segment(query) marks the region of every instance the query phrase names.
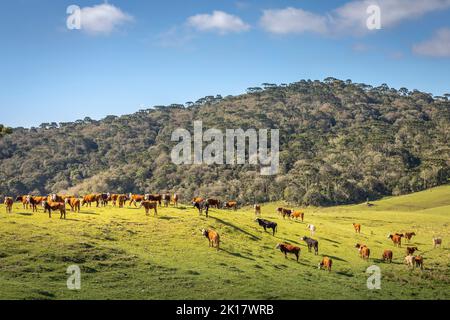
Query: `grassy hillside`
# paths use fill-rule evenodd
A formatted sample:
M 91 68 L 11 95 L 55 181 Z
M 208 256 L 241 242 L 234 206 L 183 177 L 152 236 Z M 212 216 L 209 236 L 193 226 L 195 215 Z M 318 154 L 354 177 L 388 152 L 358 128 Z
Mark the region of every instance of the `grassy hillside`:
M 275 214 L 275 208 L 282 203 L 272 203 L 263 206 L 263 217 L 279 223 L 279 232 L 274 238 L 255 225 L 253 211 L 249 208 L 236 211 L 211 210 L 211 218 L 200 217 L 191 207 L 162 209 L 158 218 L 145 216 L 142 210 L 132 208 L 118 209 L 109 208 L 93 209 L 84 208 L 80 214 L 70 213 L 67 221 L 60 221 L 57 214 L 51 220 L 41 212 L 33 214 L 16 205 L 12 215 L 6 215 L 4 206 L 0 206 L 0 298 L 5 299 L 311 299 L 450 299 L 450 250 L 448 243 L 450 236 L 450 185 L 407 196 L 385 199 L 374 203 L 373 208 L 361 205 L 306 209 L 305 223 L 284 220 Z M 425 271 L 411 271 L 403 264 L 404 248 L 394 248 L 386 234 L 414 230 L 418 235 L 412 240 L 425 258 Z M 320 242 L 320 256 L 311 255 L 298 238 L 307 234 L 306 223 L 313 223 L 318 227 L 316 237 Z M 66 289 L 66 267 L 77 263 L 82 269 L 82 290 L 77 293 Z M 366 268 L 374 263 L 382 268 L 382 290 L 371 291 L 366 288 Z M 214 227 L 221 235 L 223 242 L 220 253 L 208 248 L 207 240 L 200 235 L 199 228 Z M 275 247 L 276 243 L 284 241 L 301 246 L 302 252 L 299 264 L 290 257 L 287 261 Z M 368 263 L 361 260 L 354 246 L 358 242 L 366 243 L 371 249 L 373 255 Z M 316 270 L 323 254 L 334 259 L 334 267 L 332 273 Z M 379 261 L 382 249 L 394 250 L 394 263 L 386 264 Z M 443 236 L 443 248 L 432 249 L 433 235 Z M 352 222 L 362 223 L 362 235 L 355 235 Z

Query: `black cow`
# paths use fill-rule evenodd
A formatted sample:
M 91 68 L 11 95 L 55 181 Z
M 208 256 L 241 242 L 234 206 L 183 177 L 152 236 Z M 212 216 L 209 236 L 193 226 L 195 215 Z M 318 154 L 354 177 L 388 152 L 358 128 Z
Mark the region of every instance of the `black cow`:
M 204 209 L 205 211 L 207 219 L 209 216 L 209 210 L 210 206 L 208 202 L 207 201 L 204 201 L 200 202 L 195 202 L 193 203 L 194 207 L 198 209 L 200 216 L 203 212 Z
M 305 236 L 305 237 L 302 238 L 303 241 L 305 241 L 308 247 L 310 254 L 313 247 L 315 251 L 315 255 L 318 255 L 319 248 L 319 244 L 318 241 L 311 238 L 309 238 Z
M 273 236 L 275 236 L 276 231 L 277 227 L 277 223 L 262 219 L 259 218 L 255 220 L 260 226 L 264 228 L 265 231 L 267 231 L 267 229 L 272 229 L 273 231 Z

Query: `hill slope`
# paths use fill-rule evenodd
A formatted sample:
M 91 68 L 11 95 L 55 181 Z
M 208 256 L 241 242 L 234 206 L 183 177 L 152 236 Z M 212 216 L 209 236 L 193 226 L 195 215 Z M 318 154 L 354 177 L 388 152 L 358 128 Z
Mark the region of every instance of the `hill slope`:
M 161 208 L 158 218 L 145 216 L 144 211 L 131 208 L 119 209 L 107 208 L 82 210 L 80 214 L 69 213 L 68 221 L 62 221 L 55 215 L 51 221 L 46 214 L 26 212 L 17 204 L 12 215 L 5 215 L 4 207 L 0 205 L 0 299 L 247 299 L 449 299 L 450 273 L 447 242 L 450 237 L 448 209 L 442 210 L 441 198 L 450 199 L 450 185 L 419 194 L 374 202 L 373 208 L 361 205 L 306 210 L 305 223 L 285 220 L 274 214 L 277 203 L 263 205 L 263 217 L 279 223 L 279 233 L 274 237 L 255 225 L 253 213 L 250 209 L 235 211 L 212 210 L 210 218 L 201 217 L 191 208 Z M 414 230 L 417 234 L 411 245 L 418 246 L 425 259 L 425 270 L 410 271 L 403 263 L 404 248 L 394 248 L 386 234 Z M 316 237 L 320 243 L 320 255 L 315 257 L 299 239 L 307 234 L 306 223 L 312 223 L 318 227 Z M 199 228 L 211 227 L 219 231 L 223 240 L 221 252 L 208 248 L 207 239 L 200 235 Z M 274 249 L 276 244 L 285 241 L 301 246 L 302 252 L 299 264 L 290 257 L 286 260 L 281 253 Z M 80 266 L 82 273 L 81 291 L 68 291 L 66 269 L 73 264 Z M 368 290 L 366 269 L 374 263 L 382 269 L 381 290 Z M 368 263 L 361 260 L 354 246 L 356 242 L 368 244 L 372 251 L 372 258 Z M 334 259 L 333 272 L 317 271 L 317 264 L 324 254 Z M 399 210 L 393 209 L 393 203 L 405 203 L 420 203 L 421 210 L 435 210 L 435 212 L 412 211 L 404 207 Z M 394 250 L 393 264 L 382 263 L 379 259 L 384 248 Z M 431 238 L 438 234 L 445 240 L 442 248 L 433 249 Z M 354 234 L 352 222 L 362 223 L 362 235 Z M 430 193 L 440 194 L 435 199 Z
M 16 128 L 13 133 L 0 139 L 0 194 L 46 194 L 54 192 L 66 192 L 80 194 L 87 192 L 178 192 L 185 200 L 198 193 L 210 197 L 231 198 L 246 203 L 286 200 L 291 202 L 315 205 L 328 205 L 359 202 L 384 196 L 410 193 L 447 183 L 450 176 L 450 103 L 418 91 L 396 90 L 385 85 L 376 88 L 327 78 L 326 82 L 302 81 L 283 86 L 267 85 L 266 89 L 250 88 L 249 94 L 233 97 L 206 97 L 185 107 L 181 105 L 158 107 L 122 117 L 109 116 L 101 121 L 86 119 L 74 123 L 44 124 L 39 128 L 26 129 Z M 280 174 L 275 177 L 261 177 L 257 166 L 175 166 L 170 159 L 170 153 L 175 143 L 171 143 L 171 133 L 178 128 L 192 129 L 194 120 L 203 120 L 204 128 L 231 129 L 280 129 Z

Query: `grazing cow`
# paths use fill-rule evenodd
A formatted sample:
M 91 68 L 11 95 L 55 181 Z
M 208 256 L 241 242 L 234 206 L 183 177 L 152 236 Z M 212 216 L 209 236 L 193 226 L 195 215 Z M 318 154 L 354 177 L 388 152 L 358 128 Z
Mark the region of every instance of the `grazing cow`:
M 419 251 L 420 250 L 416 247 L 407 247 L 406 250 L 406 255 L 411 255 L 415 253 L 415 251 Z
M 401 247 L 401 238 L 405 236 L 402 234 L 397 234 L 397 233 L 393 235 L 392 234 L 387 237 L 389 238 L 393 241 L 394 245 L 394 246 Z
M 47 200 L 47 197 L 33 196 L 27 196 L 27 201 L 28 203 L 31 207 L 33 212 L 38 212 L 38 206 L 43 204 L 42 203 L 42 202 Z
M 111 194 L 109 199 L 112 203 L 112 206 L 115 207 L 117 206 L 117 200 L 119 196 L 119 194 Z
M 353 223 L 354 228 L 356 233 L 360 233 L 359 234 L 361 233 L 361 224 L 359 224 Z
M 257 204 L 254 205 L 255 216 L 261 216 L 261 206 Z
M 205 211 L 206 216 L 208 219 L 209 215 L 209 203 L 207 201 L 203 201 L 201 202 L 197 202 L 193 203 L 193 206 L 198 209 L 200 216 L 203 212 L 204 209 Z
M 308 230 L 310 230 L 311 237 L 313 237 L 314 236 L 316 231 L 316 227 L 314 225 L 308 224 L 307 227 Z
M 12 209 L 14 201 L 13 202 L 13 198 L 9 197 L 5 197 L 4 202 L 4 204 L 6 208 L 6 213 L 12 213 Z
M 356 243 L 355 248 L 357 248 L 360 254 L 360 257 L 365 260 L 368 260 L 370 257 L 370 249 L 365 245 L 357 244 Z
M 65 204 L 70 206 L 71 208 L 71 212 L 76 212 L 80 213 L 81 209 L 81 201 L 78 199 L 74 197 L 72 198 L 66 198 L 65 200 Z
M 282 215 L 283 211 L 283 208 L 279 207 L 276 209 L 276 210 L 279 215 Z
M 293 212 L 293 210 L 289 209 L 282 209 L 282 215 L 283 219 L 285 219 L 287 215 L 288 219 L 289 217 L 290 219 Z
M 296 218 L 294 219 L 298 220 L 300 218 L 303 223 L 304 221 L 304 212 L 300 211 L 294 211 L 291 216 L 292 219 Z
M 169 207 L 170 201 L 171 201 L 171 197 L 170 194 L 166 194 L 162 195 L 162 200 L 164 204 L 164 207 L 167 207 L 165 208 Z
M 23 209 L 27 209 L 29 208 L 27 200 L 28 195 L 21 195 L 23 196 L 18 196 L 15 201 L 17 202 L 21 202 L 23 206 Z
M 209 247 L 216 248 L 218 252 L 220 249 L 220 238 L 219 234 L 215 231 L 210 229 L 206 230 L 207 229 L 202 229 L 204 230 L 201 230 L 202 235 L 206 237 L 208 239 L 209 243 Z
M 153 201 L 158 203 L 160 207 L 162 204 L 163 196 L 159 194 L 145 194 L 144 199 L 146 201 Z
M 103 194 L 99 194 L 99 200 L 100 206 L 105 207 L 107 206 L 110 200 L 111 194 L 109 193 L 101 193 Z
M 441 247 L 442 243 L 442 238 L 433 238 L 433 244 L 435 249 L 437 246 Z
M 210 207 L 214 207 L 218 209 L 220 209 L 220 206 L 221 202 L 219 200 L 215 199 L 209 199 L 205 200 L 207 201 Z
M 224 202 L 223 207 L 225 209 L 234 209 L 236 212 L 237 208 L 237 202 L 235 201 L 227 201 L 229 202 Z
M 405 233 L 405 239 L 409 240 L 407 241 L 410 242 L 413 236 L 416 236 L 415 232 L 413 232 L 407 233 L 409 232 Z
M 140 203 L 147 200 L 147 201 L 151 199 L 145 199 L 145 196 L 143 195 L 135 195 L 130 193 L 128 197 L 129 201 L 130 199 L 129 205 L 130 207 L 133 203 L 136 208 L 137 206 L 138 201 Z
M 96 203 L 96 207 L 99 207 L 100 201 L 100 195 L 96 194 L 90 194 L 85 196 L 84 196 L 82 201 L 81 204 L 83 206 L 88 205 L 86 206 L 91 207 L 94 202 Z
M 277 230 L 277 223 L 262 219 L 259 218 L 255 220 L 260 226 L 264 228 L 265 231 L 267 231 L 267 229 L 272 229 L 273 231 L 273 235 L 274 237 Z
M 154 210 L 154 214 L 156 217 L 158 213 L 157 212 L 158 203 L 157 202 L 149 201 L 145 200 L 147 201 L 142 201 L 139 208 L 140 208 L 144 207 L 145 209 L 146 215 L 149 215 L 149 211 L 152 209 Z
M 294 254 L 296 257 L 297 262 L 298 262 L 301 250 L 299 247 L 294 246 L 287 244 L 283 244 L 281 243 L 277 245 L 275 249 L 279 250 L 283 253 L 284 253 L 286 260 L 287 258 L 287 254 Z
M 420 268 L 422 271 L 424 266 L 423 263 L 424 260 L 422 256 L 416 256 L 414 260 L 415 261 L 415 265 L 416 267 L 420 267 Z
M 316 240 L 309 238 L 305 236 L 301 239 L 304 241 L 305 241 L 308 247 L 308 251 L 311 253 L 313 247 L 316 255 L 318 255 L 319 251 L 319 242 Z
M 176 207 L 178 207 L 178 204 L 179 198 L 178 194 L 174 194 L 172 198 L 173 205 Z
M 391 263 L 393 258 L 393 252 L 390 250 L 384 250 L 382 257 L 382 260 L 385 261 L 389 261 L 389 263 Z
M 323 268 L 328 271 L 331 272 L 332 264 L 333 264 L 332 259 L 328 258 L 330 257 L 325 257 L 321 260 L 323 261 L 319 263 L 318 268 L 320 271 Z
M 44 209 L 44 213 L 48 211 L 49 215 L 49 218 L 51 218 L 51 215 L 52 211 L 60 211 L 60 219 L 66 219 L 66 210 L 65 203 L 63 202 L 49 202 L 45 200 L 45 201 L 42 202 L 42 206 Z
M 118 195 L 117 200 L 117 201 L 119 208 L 123 208 L 125 206 L 127 199 L 128 201 L 128 196 L 126 195 Z

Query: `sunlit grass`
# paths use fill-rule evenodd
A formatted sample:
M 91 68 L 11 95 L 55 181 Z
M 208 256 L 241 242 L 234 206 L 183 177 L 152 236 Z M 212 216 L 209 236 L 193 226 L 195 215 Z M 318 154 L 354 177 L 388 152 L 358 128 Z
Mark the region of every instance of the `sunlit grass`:
M 306 209 L 305 223 L 284 220 L 276 214 L 277 203 L 263 205 L 263 217 L 279 223 L 279 231 L 275 238 L 255 224 L 252 208 L 244 208 L 238 211 L 211 210 L 209 220 L 190 207 L 159 209 L 159 217 L 146 216 L 143 210 L 132 208 L 83 208 L 81 214 L 69 212 L 67 221 L 62 221 L 56 213 L 51 220 L 41 211 L 33 214 L 16 204 L 12 215 L 6 215 L 4 206 L 0 206 L 0 298 L 25 299 L 439 299 L 450 299 L 450 248 L 446 245 L 450 235 L 450 185 L 411 195 L 380 200 L 371 207 L 361 205 Z M 412 241 L 425 258 L 425 271 L 411 271 L 403 263 L 405 247 L 395 248 L 387 237 L 388 233 L 414 231 L 418 234 Z M 69 291 L 66 286 L 66 268 L 73 264 L 80 265 L 82 272 L 82 291 Z M 306 228 L 307 223 L 315 224 L 317 228 L 316 238 L 320 241 L 320 256 L 308 252 L 300 237 L 309 234 Z M 372 263 L 382 268 L 382 290 L 367 290 L 365 271 Z M 208 241 L 200 234 L 199 228 L 214 228 L 220 233 L 222 241 L 221 252 L 208 248 Z M 275 247 L 281 241 L 301 246 L 302 252 L 299 264 L 291 256 L 287 260 Z M 361 260 L 354 246 L 357 242 L 367 244 L 373 253 L 368 263 Z M 335 260 L 331 274 L 316 267 L 324 254 Z M 394 250 L 394 262 L 386 265 L 379 260 L 384 249 Z M 432 236 L 441 236 L 444 242 L 442 248 L 433 249 Z M 352 222 L 362 223 L 362 235 L 355 234 Z

